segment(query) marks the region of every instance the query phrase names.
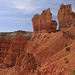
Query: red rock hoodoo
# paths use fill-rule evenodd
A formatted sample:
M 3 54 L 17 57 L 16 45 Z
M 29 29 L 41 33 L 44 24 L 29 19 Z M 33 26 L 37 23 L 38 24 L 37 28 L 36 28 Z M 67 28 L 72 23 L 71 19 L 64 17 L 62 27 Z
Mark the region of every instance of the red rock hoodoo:
M 23 35 L 22 32 L 18 37 L 11 40 L 9 51 L 7 56 L 6 57 L 3 62 L 4 62 L 4 63 L 7 67 L 14 66 L 15 65 L 16 57 L 21 53 L 19 52 L 23 51 L 26 44 L 26 39 Z
M 57 23 L 55 20 L 53 22 L 52 18 L 52 13 L 50 12 L 50 8 L 48 8 L 48 9 L 43 11 L 40 16 L 39 14 L 34 15 L 33 19 L 32 17 L 33 28 L 34 32 L 43 31 L 41 30 L 46 30 L 48 32 L 56 31 Z
M 72 13 L 72 8 L 71 4 L 65 5 L 62 4 L 60 7 L 60 9 L 59 9 L 57 17 L 58 17 L 59 27 L 60 29 L 65 27 L 69 25 L 70 24 L 75 21 L 75 13 L 73 11 Z

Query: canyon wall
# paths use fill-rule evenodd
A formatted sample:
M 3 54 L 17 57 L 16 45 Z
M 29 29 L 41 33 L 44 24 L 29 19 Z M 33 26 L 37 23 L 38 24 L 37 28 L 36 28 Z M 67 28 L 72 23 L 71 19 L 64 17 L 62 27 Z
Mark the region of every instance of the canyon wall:
M 67 26 L 73 22 L 75 21 L 75 13 L 73 11 L 72 13 L 72 8 L 71 4 L 65 5 L 62 4 L 60 7 L 60 8 L 58 12 L 58 16 L 57 14 L 59 25 L 59 29 L 63 28 Z
M 33 28 L 34 32 L 36 32 L 44 30 L 48 32 L 56 31 L 57 23 L 55 20 L 52 20 L 52 14 L 50 10 L 50 8 L 48 8 L 48 9 L 43 11 L 40 16 L 39 14 L 34 15 L 34 17 L 32 19 Z

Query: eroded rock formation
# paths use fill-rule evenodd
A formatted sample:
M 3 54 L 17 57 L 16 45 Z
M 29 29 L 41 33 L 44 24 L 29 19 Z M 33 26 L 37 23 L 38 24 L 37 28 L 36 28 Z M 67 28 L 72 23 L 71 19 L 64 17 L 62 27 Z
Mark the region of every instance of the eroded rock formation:
M 8 52 L 10 45 L 10 40 L 3 38 L 0 37 L 0 62 L 3 62 L 3 60 L 6 56 L 8 53 Z
M 34 69 L 35 71 L 37 67 L 36 65 L 36 61 L 32 53 L 21 52 L 19 56 L 17 57 L 15 67 L 16 75 L 29 75 L 29 74 L 32 70 L 34 73 Z M 33 75 L 33 74 L 32 73 L 32 75 Z
M 62 4 L 60 7 L 60 9 L 59 9 L 57 17 L 58 17 L 59 27 L 60 29 L 65 27 L 69 25 L 70 24 L 75 21 L 75 13 L 73 11 L 72 13 L 72 8 L 71 4 L 65 5 Z
M 40 16 L 39 14 L 34 15 L 33 19 L 32 17 L 33 28 L 34 32 L 43 31 L 41 30 L 46 30 L 48 32 L 56 31 L 57 23 L 54 19 L 54 21 L 52 21 L 52 13 L 50 12 L 50 8 L 48 8 L 48 9 L 43 11 Z
M 37 15 L 32 18 L 33 22 L 34 32 L 38 32 L 40 31 L 43 33 L 36 33 L 38 34 L 33 33 L 33 35 L 31 41 L 27 41 L 26 43 L 26 40 L 22 33 L 16 38 L 12 39 L 10 43 L 10 46 L 8 54 L 4 60 L 4 64 L 2 66 L 5 64 L 7 66 L 6 69 L 4 69 L 0 70 L 0 74 L 3 75 L 33 75 L 70 75 L 73 73 L 71 72 L 75 70 L 75 62 L 74 57 L 75 59 L 75 52 L 74 54 L 75 50 L 75 23 L 70 25 L 65 28 L 64 27 L 64 31 L 61 31 L 54 33 L 52 31 L 56 31 L 56 27 L 57 23 L 56 21 L 51 19 L 52 18 L 51 14 L 48 13 L 51 13 L 48 8 L 47 10 L 43 11 L 41 15 Z M 65 50 L 68 48 L 70 48 L 70 50 L 68 51 Z M 7 67 L 12 67 L 7 69 L 9 70 L 7 70 L 6 71 Z M 65 45 L 66 43 L 68 47 L 65 47 Z M 67 60 L 64 60 L 64 58 L 67 58 Z M 46 33 L 48 32 L 52 32 L 53 33 Z M 51 27 L 50 28 L 50 29 L 47 28 Z M 68 62 L 68 63 L 65 62 L 69 61 Z M 33 53 L 28 53 L 31 52 Z M 1 69 L 1 65 L 0 67 Z
M 9 51 L 7 56 L 6 57 L 3 62 L 4 62 L 4 63 L 7 67 L 11 67 L 15 65 L 16 57 L 21 53 L 19 52 L 23 51 L 26 44 L 26 39 L 23 35 L 22 32 L 18 37 L 11 40 Z

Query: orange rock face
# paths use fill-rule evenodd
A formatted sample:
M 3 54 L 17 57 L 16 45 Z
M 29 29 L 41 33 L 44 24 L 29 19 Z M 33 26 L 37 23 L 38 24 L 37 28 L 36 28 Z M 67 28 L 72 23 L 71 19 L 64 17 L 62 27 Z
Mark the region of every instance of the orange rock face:
M 4 62 L 3 60 L 4 64 L 8 67 L 11 67 L 15 65 L 16 57 L 21 53 L 19 52 L 23 51 L 26 44 L 26 40 L 22 33 L 18 36 L 18 37 L 11 40 L 10 46 L 8 54 L 4 60 Z
M 8 52 L 10 45 L 10 40 L 4 38 L 0 38 L 0 62 L 3 62 L 3 60 L 6 56 L 8 53 Z
M 26 38 L 23 35 L 22 33 L 18 37 L 11 40 L 11 43 L 10 43 L 10 48 L 13 52 L 15 51 L 16 52 L 17 51 L 23 50 L 26 44 Z M 14 50 L 14 49 L 16 49 Z M 15 51 L 16 50 L 16 51 Z
M 34 15 L 33 19 L 32 17 L 33 28 L 34 32 L 43 31 L 41 30 L 46 30 L 48 32 L 56 31 L 57 22 L 56 21 L 52 21 L 52 13 L 50 12 L 50 8 L 48 8 L 48 9 L 43 11 L 40 16 L 39 14 Z
M 72 8 L 71 4 L 65 5 L 62 4 L 60 7 L 60 9 L 59 9 L 57 17 L 58 17 L 59 27 L 60 29 L 66 27 L 67 26 L 74 21 L 75 21 L 75 13 L 73 11 L 72 13 Z
M 29 75 L 27 74 L 31 72 L 32 73 L 31 71 L 35 72 L 33 71 L 36 70 L 37 66 L 36 65 L 36 61 L 32 53 L 29 53 L 21 52 L 19 57 L 17 57 L 15 67 L 16 75 Z

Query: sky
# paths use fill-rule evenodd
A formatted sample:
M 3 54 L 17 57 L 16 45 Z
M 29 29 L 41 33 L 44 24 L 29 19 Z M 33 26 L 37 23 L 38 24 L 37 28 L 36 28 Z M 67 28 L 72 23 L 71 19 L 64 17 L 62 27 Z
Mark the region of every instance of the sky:
M 72 4 L 72 9 L 75 13 L 75 0 L 0 0 L 0 32 L 11 32 L 19 30 L 28 31 L 33 31 L 32 20 L 31 22 L 32 17 L 36 14 L 41 14 L 42 11 L 48 9 L 49 7 L 52 14 L 52 19 L 58 21 L 57 19 L 57 15 L 59 8 L 62 3 L 67 4 Z

